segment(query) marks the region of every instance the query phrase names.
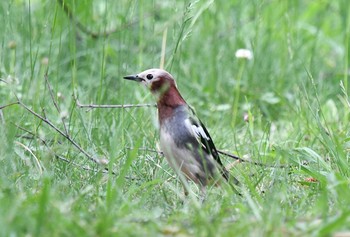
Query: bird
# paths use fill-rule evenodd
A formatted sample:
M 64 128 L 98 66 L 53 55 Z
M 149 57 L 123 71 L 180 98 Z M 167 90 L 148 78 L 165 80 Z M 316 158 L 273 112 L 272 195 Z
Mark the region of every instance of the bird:
M 146 70 L 137 74 L 125 76 L 122 78 L 144 84 L 151 92 L 156 97 L 157 103 L 160 137 L 160 147 L 168 163 L 177 175 L 184 175 L 185 180 L 191 180 L 198 185 L 203 192 L 205 192 L 205 188 L 210 184 L 220 185 L 221 180 L 229 181 L 229 173 L 221 161 L 218 152 L 210 135 L 207 129 L 194 113 L 193 109 L 189 106 L 180 93 L 175 80 L 170 73 L 162 69 L 155 68 Z M 184 187 L 185 195 L 188 195 L 187 187 L 183 182 L 184 179 L 180 180 Z

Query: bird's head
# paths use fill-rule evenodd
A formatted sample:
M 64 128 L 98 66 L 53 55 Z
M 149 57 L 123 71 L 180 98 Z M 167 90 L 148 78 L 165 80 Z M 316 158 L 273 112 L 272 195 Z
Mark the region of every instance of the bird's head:
M 138 74 L 134 75 L 125 76 L 124 79 L 140 82 L 150 89 L 153 94 L 156 94 L 160 95 L 168 91 L 172 86 L 176 87 L 176 83 L 171 74 L 164 70 L 160 69 L 148 69 Z

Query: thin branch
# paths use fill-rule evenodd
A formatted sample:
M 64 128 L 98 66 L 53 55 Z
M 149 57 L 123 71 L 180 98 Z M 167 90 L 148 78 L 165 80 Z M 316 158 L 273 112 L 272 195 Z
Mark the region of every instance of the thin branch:
M 84 170 L 92 171 L 95 172 L 99 172 L 100 170 L 93 169 L 89 167 L 82 166 L 60 155 L 59 155 L 52 151 L 52 150 L 48 145 L 47 141 L 39 136 L 33 132 L 16 124 L 14 124 L 16 127 L 25 132 L 31 135 L 33 137 L 30 137 L 22 135 L 21 137 L 31 139 L 36 138 L 40 140 L 54 155 L 55 157 L 56 158 L 65 162 L 71 164 L 80 168 Z M 100 171 L 103 173 L 108 173 L 108 170 L 104 170 L 106 169 Z M 113 171 L 112 174 L 115 174 Z
M 61 135 L 64 137 L 74 146 L 88 158 L 94 162 L 98 164 L 99 164 L 103 163 L 98 159 L 94 157 L 89 154 L 82 148 L 73 140 L 71 138 L 68 134 L 66 134 L 58 128 L 48 119 L 44 117 L 32 110 L 23 103 L 20 101 L 19 100 L 19 104 L 29 112 L 47 124 Z
M 31 137 L 23 135 L 21 135 L 21 139 L 22 138 L 32 139 L 36 137 L 38 139 L 47 147 L 48 147 L 46 140 L 45 140 L 39 136 L 27 129 L 20 126 L 20 125 L 13 123 L 12 123 L 14 126 L 23 131 L 31 135 Z
M 97 164 L 105 164 L 107 160 L 100 160 L 95 158 L 89 154 L 82 148 L 69 136 L 68 132 L 66 133 L 65 133 L 55 126 L 46 116 L 46 115 L 43 116 L 37 113 L 20 101 L 16 94 L 14 94 L 17 99 L 17 102 L 15 102 L 2 106 L 0 106 L 0 112 L 2 112 L 2 109 L 15 105 L 19 105 L 25 109 L 33 115 L 38 118 L 42 121 L 47 124 L 57 132 L 65 138 L 82 153 L 88 158 Z M 100 170 L 90 169 L 92 168 L 82 166 L 63 157 L 53 152 L 54 153 L 56 158 L 72 164 L 85 170 L 94 171 L 94 172 L 98 172 Z M 34 133 L 20 126 L 15 124 L 16 127 L 30 134 L 34 137 L 38 137 L 40 141 L 42 141 L 45 146 L 51 150 L 47 144 L 47 142 L 43 139 L 39 137 Z M 59 112 L 59 110 L 58 106 L 53 97 L 52 91 L 50 86 L 48 82 L 49 89 L 56 108 Z M 106 167 L 101 171 L 104 173 L 108 173 L 109 171 L 110 170 Z M 135 180 L 137 179 L 135 178 L 125 176 L 126 179 Z M 111 174 L 116 175 L 118 174 L 111 170 Z M 33 155 L 36 159 L 38 161 L 34 154 Z M 22 143 L 23 147 L 26 147 L 23 145 Z
M 75 98 L 76 102 L 76 105 L 80 108 L 88 108 L 92 109 L 101 108 L 127 108 L 144 107 L 156 107 L 156 104 L 133 104 L 115 105 L 105 105 L 87 104 L 81 104 L 77 98 Z
M 56 154 L 47 144 L 48 144 L 47 141 L 42 138 L 41 137 L 25 128 L 22 127 L 16 124 L 14 124 L 15 126 L 21 130 L 22 130 L 31 135 L 33 137 L 30 137 L 22 135 L 21 137 L 23 138 L 32 139 L 36 137 L 38 139 L 54 154 L 55 158 L 56 158 L 65 162 L 71 164 L 84 170 L 96 172 L 95 173 L 99 172 L 106 173 L 110 172 L 108 170 L 108 169 L 99 170 L 84 166 L 81 165 L 70 160 L 66 158 L 61 155 Z M 127 179 L 131 179 L 134 180 L 135 178 L 126 177 Z M 112 171 L 111 174 L 116 175 L 117 175 L 116 173 Z
M 57 0 L 57 2 L 68 17 L 77 27 L 79 29 L 84 33 L 92 37 L 93 38 L 97 38 L 102 36 L 107 36 L 110 34 L 115 32 L 115 30 L 108 32 L 97 33 L 91 31 L 81 23 L 74 17 L 74 15 L 71 10 L 66 3 L 62 0 Z
M 263 167 L 276 168 L 290 168 L 290 166 L 288 165 L 279 165 L 267 164 L 259 162 L 257 162 L 241 158 L 237 156 L 221 150 L 217 150 L 219 154 L 221 154 L 228 157 L 232 158 L 241 162 L 250 163 L 259 166 Z
M 242 162 L 247 162 L 246 160 L 237 156 L 224 151 L 218 150 L 217 151 L 218 153 L 229 157 Z
M 14 102 L 6 105 L 0 106 L 0 121 L 3 123 L 1 124 L 5 124 L 5 120 L 2 109 L 15 105 L 18 105 L 19 104 L 18 100 L 17 102 Z
M 119 30 L 121 30 L 138 23 L 139 21 L 140 20 L 130 22 L 130 23 L 122 25 L 123 26 L 119 28 L 121 29 L 113 29 L 108 31 L 102 32 L 94 32 L 89 29 L 76 19 L 72 11 L 64 0 L 57 0 L 57 2 L 61 7 L 64 12 L 72 22 L 76 25 L 79 30 L 91 37 L 95 39 L 98 38 L 102 37 L 106 37 L 118 31 Z M 153 15 L 152 13 L 151 15 L 145 17 L 147 17 Z
M 69 135 L 69 134 L 64 132 L 55 126 L 46 116 L 46 115 L 43 116 L 37 113 L 20 101 L 16 94 L 15 93 L 15 97 L 16 97 L 18 101 L 0 107 L 0 110 L 7 107 L 14 105 L 19 105 L 25 109 L 33 115 L 48 125 L 65 138 L 82 153 L 89 159 L 94 162 L 101 165 L 106 163 L 105 160 L 100 160 L 92 156 L 88 153 L 75 142 Z M 23 131 L 29 132 L 29 131 L 24 129 L 20 127 Z M 103 168 L 107 171 L 108 171 L 108 168 Z M 112 174 L 116 174 L 113 172 L 112 170 Z
M 1 106 L 0 105 L 0 110 L 4 109 L 4 108 L 12 106 L 17 104 L 21 104 L 20 103 L 19 101 L 15 102 L 5 105 Z
M 217 150 L 219 154 L 232 158 L 240 162 L 243 162 L 253 164 L 259 166 L 273 168 L 288 168 L 291 166 L 284 165 L 280 165 L 266 164 L 249 160 L 241 158 L 237 156 L 221 150 Z M 164 156 L 163 152 L 153 149 L 143 147 L 139 147 L 138 150 L 151 152 L 156 153 L 159 155 Z M 126 149 L 130 149 L 131 150 L 135 148 L 131 147 L 126 147 Z

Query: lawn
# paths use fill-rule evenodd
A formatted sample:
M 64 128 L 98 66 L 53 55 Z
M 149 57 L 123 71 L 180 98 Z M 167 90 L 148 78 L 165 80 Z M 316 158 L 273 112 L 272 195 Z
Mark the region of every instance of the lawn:
M 0 236 L 350 236 L 350 120 L 349 78 L 350 10 L 348 1 L 256 0 L 239 1 L 211 0 L 192 1 L 92 0 L 79 1 L 69 0 L 2 0 L 0 4 L 0 211 Z M 147 69 L 160 67 L 166 69 L 175 77 L 179 90 L 207 127 L 218 149 L 237 155 L 246 161 L 237 163 L 233 158 L 221 155 L 224 164 L 231 166 L 230 174 L 241 182 L 237 188 L 242 195 L 238 195 L 227 185 L 209 187 L 202 203 L 199 187 L 190 182 L 190 195 L 185 198 L 180 181 L 159 152 L 159 136 L 155 98 L 142 85 L 121 79 L 126 75 L 137 73 Z M 151 104 L 147 106 L 124 108 L 93 108 L 78 105 L 122 105 L 127 104 Z M 253 58 L 239 57 L 236 53 L 238 49 L 248 49 Z

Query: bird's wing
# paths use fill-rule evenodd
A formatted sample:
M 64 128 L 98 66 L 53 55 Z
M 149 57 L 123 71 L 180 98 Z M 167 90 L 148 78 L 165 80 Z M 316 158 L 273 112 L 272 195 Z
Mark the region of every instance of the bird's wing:
M 210 135 L 204 125 L 197 119 L 193 117 L 190 117 L 186 122 L 191 132 L 199 143 L 204 151 L 208 154 L 211 154 L 218 163 L 221 164 L 216 148 L 210 136 Z
M 190 116 L 186 121 L 188 128 L 195 137 L 201 146 L 204 152 L 205 151 L 208 155 L 212 155 L 216 162 L 221 166 L 222 174 L 225 179 L 228 179 L 228 175 L 226 170 L 221 161 L 219 155 L 212 139 L 209 133 L 206 128 L 200 120 L 194 116 Z

